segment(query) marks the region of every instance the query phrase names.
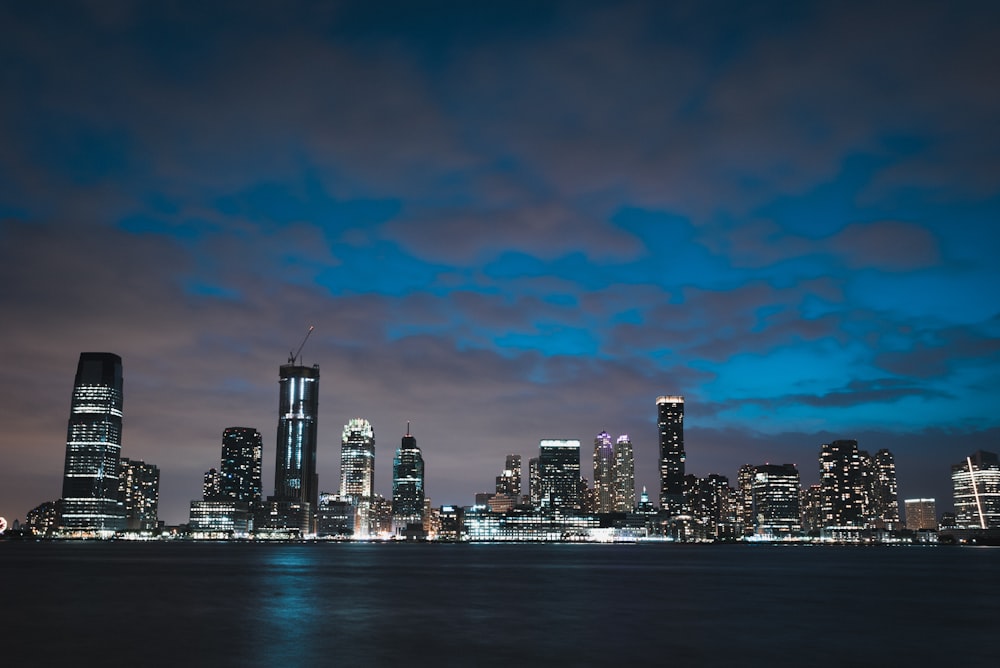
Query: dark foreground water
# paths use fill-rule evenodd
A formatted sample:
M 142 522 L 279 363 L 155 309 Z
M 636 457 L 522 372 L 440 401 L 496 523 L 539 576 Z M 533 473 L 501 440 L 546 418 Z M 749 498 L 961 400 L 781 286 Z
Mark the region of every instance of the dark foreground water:
M 1 543 L 0 666 L 507 666 L 817 666 L 1000 666 L 1000 552 L 999 548 L 631 545 L 242 544 L 28 543 Z

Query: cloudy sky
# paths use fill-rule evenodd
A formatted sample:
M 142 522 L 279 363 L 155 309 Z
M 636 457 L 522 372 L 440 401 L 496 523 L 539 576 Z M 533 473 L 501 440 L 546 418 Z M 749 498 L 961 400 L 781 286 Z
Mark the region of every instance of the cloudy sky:
M 319 468 L 321 490 L 338 490 L 340 430 L 350 417 L 367 417 L 376 429 L 376 491 L 391 495 L 391 457 L 409 421 L 425 456 L 428 493 L 434 503 L 471 503 L 474 492 L 490 490 L 508 452 L 534 456 L 541 438 L 579 438 L 587 477 L 596 433 L 630 433 L 636 449 L 638 482 L 657 494 L 655 400 L 660 393 L 685 395 L 687 472 L 734 476 L 742 463 L 795 463 L 805 483 L 817 482 L 820 443 L 854 437 L 870 452 L 886 447 L 896 455 L 902 497 L 935 496 L 942 510 L 951 506 L 950 466 L 977 449 L 1000 449 L 1000 85 L 1000 10 L 991 2 L 667 3 L 594 2 L 122 3 L 100 2 L 7 2 L 0 9 L 0 384 L 5 427 L 0 438 L 0 514 L 11 520 L 60 493 L 70 393 L 80 351 L 111 351 L 123 356 L 125 376 L 124 454 L 161 468 L 161 520 L 183 522 L 205 471 L 218 463 L 224 427 L 257 426 L 265 442 L 264 488 L 272 492 L 279 367 L 314 324 L 302 358 L 321 366 Z

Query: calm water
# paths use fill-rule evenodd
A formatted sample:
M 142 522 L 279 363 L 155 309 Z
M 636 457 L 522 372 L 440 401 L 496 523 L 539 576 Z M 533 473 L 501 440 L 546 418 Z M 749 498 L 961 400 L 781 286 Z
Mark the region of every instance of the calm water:
M 0 601 L 1 665 L 79 665 L 194 666 L 578 666 L 582 665 L 679 666 L 1000 666 L 1000 548 L 626 545 L 246 544 L 0 543 L 3 586 Z

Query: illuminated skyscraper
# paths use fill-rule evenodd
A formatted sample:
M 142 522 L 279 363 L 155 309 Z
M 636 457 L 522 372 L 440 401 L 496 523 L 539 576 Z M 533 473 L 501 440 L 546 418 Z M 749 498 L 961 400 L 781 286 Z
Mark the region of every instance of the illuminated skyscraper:
M 496 478 L 496 493 L 514 497 L 520 502 L 522 473 L 521 472 L 521 455 L 513 454 L 507 454 L 505 461 L 505 465 L 502 474 Z
M 400 447 L 397 451 L 393 461 L 393 477 L 392 520 L 394 532 L 398 533 L 406 528 L 407 524 L 422 524 L 425 495 L 424 484 L 424 463 L 421 452 L 417 445 L 415 437 L 410 434 L 410 426 L 408 422 L 407 433 L 402 437 Z
M 124 507 L 126 519 L 126 527 L 127 531 L 152 532 L 157 528 L 158 518 L 158 504 L 160 473 L 157 467 L 139 460 L 131 460 L 121 457 L 119 471 L 119 497 Z
M 658 418 L 659 448 L 659 460 L 661 487 L 660 496 L 661 511 L 671 516 L 681 515 L 684 510 L 684 490 L 685 460 L 683 420 L 684 416 L 684 396 L 661 396 L 656 399 Z
M 316 508 L 318 500 L 318 480 L 316 468 L 318 407 L 318 398 L 320 371 L 318 364 L 309 367 L 297 365 L 291 362 L 280 367 L 279 421 L 277 435 L 274 501 L 308 503 L 312 509 Z
M 531 505 L 536 508 L 540 507 L 542 494 L 541 489 L 539 467 L 539 461 L 538 457 L 529 458 L 529 497 Z
M 614 483 L 615 494 L 613 511 L 631 513 L 636 506 L 635 499 L 634 455 L 631 441 L 628 435 L 624 434 L 617 438 L 614 449 Z
M 596 513 L 611 513 L 615 507 L 614 447 L 610 435 L 606 432 L 602 432 L 595 437 L 593 456 L 594 478 L 594 491 L 596 499 Z
M 938 526 L 936 512 L 936 503 L 934 498 L 921 498 L 919 499 L 908 499 L 904 501 L 905 513 L 906 529 L 912 531 L 917 531 L 936 530 Z
M 756 466 L 752 485 L 753 497 L 753 513 L 755 524 L 755 534 L 765 538 L 777 538 L 798 535 L 801 531 L 800 504 L 800 475 L 793 464 L 777 465 L 765 464 Z
M 888 449 L 880 449 L 872 460 L 873 470 L 870 477 L 872 485 L 871 500 L 874 527 L 892 530 L 897 530 L 901 528 L 895 463 L 893 454 Z
M 124 505 L 119 501 L 119 471 L 122 429 L 123 379 L 121 358 L 116 354 L 86 352 L 81 353 L 75 378 L 68 426 L 64 471 L 61 528 L 67 532 L 105 535 L 125 529 Z
M 985 529 L 1000 528 L 1000 459 L 997 454 L 980 450 L 951 467 L 957 528 L 974 528 Z
M 862 459 L 868 459 L 867 454 L 859 451 L 857 440 L 837 440 L 822 445 L 820 454 L 822 502 L 824 527 L 855 527 L 862 528 L 866 525 L 868 478 L 868 471 Z
M 581 506 L 580 489 L 580 440 L 547 439 L 541 441 L 538 461 L 539 477 L 539 500 L 542 508 L 572 512 L 579 510 Z
M 371 513 L 372 500 L 375 494 L 374 486 L 375 446 L 373 427 L 368 420 L 361 418 L 352 418 L 344 427 L 342 434 L 341 451 L 341 474 L 340 497 L 356 506 L 354 535 L 362 538 L 370 536 L 373 532 L 373 519 Z
M 220 494 L 222 498 L 248 502 L 253 504 L 261 501 L 262 487 L 261 471 L 262 461 L 262 437 L 257 429 L 246 427 L 229 427 L 224 430 L 222 438 L 222 449 L 219 476 L 220 476 Z

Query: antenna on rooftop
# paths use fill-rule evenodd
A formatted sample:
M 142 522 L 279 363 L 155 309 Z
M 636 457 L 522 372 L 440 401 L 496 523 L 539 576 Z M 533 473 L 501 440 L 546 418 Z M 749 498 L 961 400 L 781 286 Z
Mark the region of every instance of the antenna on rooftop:
M 294 364 L 299 357 L 302 350 L 306 342 L 314 329 L 314 326 L 310 325 L 308 331 L 298 349 L 294 353 L 290 352 L 288 362 L 290 364 Z

